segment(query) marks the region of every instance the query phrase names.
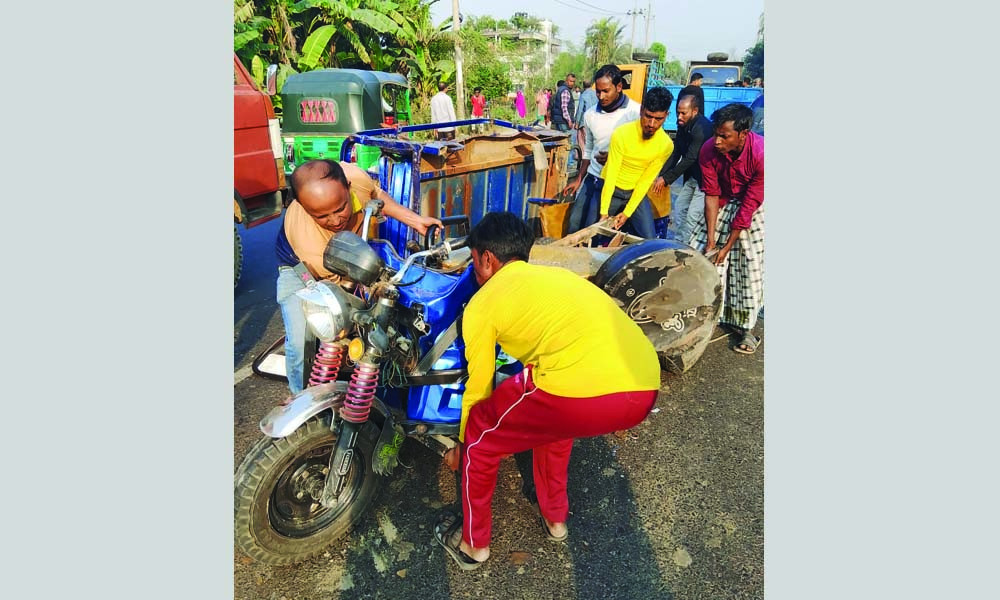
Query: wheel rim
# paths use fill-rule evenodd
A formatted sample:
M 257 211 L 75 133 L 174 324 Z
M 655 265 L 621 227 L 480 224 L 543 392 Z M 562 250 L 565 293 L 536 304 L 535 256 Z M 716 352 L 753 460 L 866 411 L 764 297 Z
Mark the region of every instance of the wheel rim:
M 364 477 L 359 457 L 360 453 L 356 452 L 342 492 L 339 497 L 337 505 L 331 508 L 324 508 L 319 501 L 328 468 L 330 455 L 334 448 L 335 439 L 324 439 L 294 457 L 278 478 L 270 496 L 268 504 L 268 519 L 276 532 L 287 537 L 298 538 L 308 537 L 327 527 L 350 508 L 361 489 Z

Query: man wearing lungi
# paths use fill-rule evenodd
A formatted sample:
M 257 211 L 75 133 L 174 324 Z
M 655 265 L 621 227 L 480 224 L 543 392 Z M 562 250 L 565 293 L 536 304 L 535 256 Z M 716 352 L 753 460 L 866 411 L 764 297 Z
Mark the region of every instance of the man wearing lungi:
M 654 405 L 660 381 L 660 365 L 654 348 L 637 324 L 604 292 L 588 280 L 562 268 L 529 264 L 527 260 L 534 238 L 528 225 L 516 215 L 507 212 L 486 214 L 467 236 L 476 278 L 481 286 L 465 308 L 462 325 L 469 376 L 462 402 L 460 433 L 462 516 L 447 511 L 435 526 L 435 538 L 463 570 L 475 569 L 490 556 L 492 501 L 500 460 L 506 455 L 532 450 L 541 529 L 548 539 L 562 542 L 568 535 L 566 523 L 569 510 L 567 487 L 568 466 L 574 438 L 595 436 L 634 427 L 646 417 Z M 495 372 L 496 345 L 525 365 L 525 370 L 491 390 Z
M 720 322 L 735 327 L 742 340 L 733 348 L 737 353 L 753 354 L 761 340 L 752 333 L 763 303 L 764 239 L 764 137 L 750 131 L 752 112 L 749 107 L 733 103 L 715 111 L 712 117 L 714 136 L 704 143 L 699 154 L 699 163 L 702 173 L 702 188 L 705 195 L 705 217 L 692 234 L 690 245 L 700 249 L 717 265 L 723 285 L 724 305 Z

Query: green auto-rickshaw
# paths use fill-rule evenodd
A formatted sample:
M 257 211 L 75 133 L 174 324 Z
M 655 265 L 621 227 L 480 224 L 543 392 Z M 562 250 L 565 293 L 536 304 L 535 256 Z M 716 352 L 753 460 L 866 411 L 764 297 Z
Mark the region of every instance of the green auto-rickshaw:
M 411 118 L 408 80 L 401 74 L 353 69 L 338 69 L 330 68 L 289 75 L 280 93 L 283 109 L 281 129 L 284 147 L 286 174 L 290 174 L 297 165 L 309 160 L 326 158 L 338 161 L 342 143 L 346 136 L 361 131 L 390 126 L 408 124 Z M 356 163 L 365 170 L 376 162 L 380 154 L 379 148 L 372 146 L 356 146 Z

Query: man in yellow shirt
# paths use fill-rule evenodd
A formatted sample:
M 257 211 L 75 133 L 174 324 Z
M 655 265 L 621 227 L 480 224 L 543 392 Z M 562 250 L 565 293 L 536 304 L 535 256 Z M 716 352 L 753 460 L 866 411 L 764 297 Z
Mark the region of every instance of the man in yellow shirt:
M 305 286 L 292 268 L 301 261 L 315 278 L 322 279 L 334 275 L 323 266 L 323 252 L 334 233 L 346 230 L 361 234 L 365 203 L 377 198 L 384 202 L 383 213 L 404 223 L 422 235 L 431 224 L 441 225 L 440 219 L 419 215 L 395 201 L 363 170 L 354 163 L 314 160 L 301 164 L 292 174 L 291 183 L 296 199 L 287 208 L 276 241 L 278 272 L 276 296 L 281 310 L 286 333 L 285 352 L 286 371 L 290 392 L 295 395 L 304 389 L 304 349 L 306 322 L 296 292 Z
M 610 215 L 615 216 L 614 228 L 619 229 L 627 222 L 632 233 L 644 238 L 656 238 L 651 204 L 646 194 L 663 165 L 672 153 L 673 143 L 662 127 L 673 99 L 671 92 L 663 87 L 655 87 L 647 90 L 642 102 L 639 120 L 621 125 L 612 133 L 607 161 L 602 172 L 604 183 L 601 193 L 600 217 L 602 221 Z
M 542 525 L 549 539 L 560 541 L 567 537 L 566 519 L 568 515 L 567 470 L 574 438 L 595 436 L 633 427 L 643 420 L 653 407 L 660 382 L 659 360 L 650 341 L 618 305 L 593 283 L 563 268 L 527 264 L 534 237 L 525 222 L 512 213 L 488 213 L 467 236 L 476 278 L 481 287 L 464 310 L 462 328 L 469 375 L 462 401 L 461 439 L 462 518 L 447 512 L 435 527 L 435 537 L 462 569 L 473 569 L 488 558 L 491 529 L 491 503 L 501 457 L 533 449 L 534 474 Z M 526 366 L 523 372 L 504 381 L 493 391 L 496 345 Z

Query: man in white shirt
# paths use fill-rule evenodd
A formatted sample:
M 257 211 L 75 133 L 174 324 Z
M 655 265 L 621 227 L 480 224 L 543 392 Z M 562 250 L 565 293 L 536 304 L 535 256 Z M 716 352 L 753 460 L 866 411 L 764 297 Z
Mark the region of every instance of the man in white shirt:
M 438 84 L 439 92 L 433 96 L 430 102 L 431 114 L 431 123 L 454 121 L 458 120 L 456 115 L 451 97 L 446 92 L 448 84 L 444 82 Z M 443 127 L 435 130 L 437 140 L 453 140 L 455 137 L 455 127 Z
M 621 70 L 616 65 L 606 64 L 596 71 L 594 78 L 594 89 L 598 98 L 598 104 L 584 112 L 581 127 L 584 131 L 584 144 L 581 163 L 576 180 L 568 184 L 562 192 L 566 195 L 577 192 L 569 219 L 568 232 L 572 233 L 597 222 L 601 193 L 604 181 L 601 175 L 607 155 L 612 133 L 619 125 L 640 119 L 640 105 L 622 92 L 623 80 Z

